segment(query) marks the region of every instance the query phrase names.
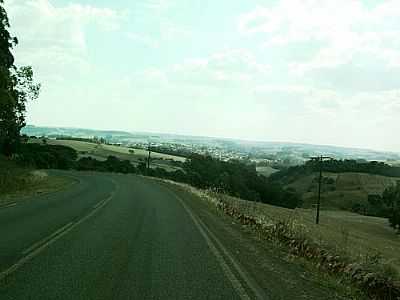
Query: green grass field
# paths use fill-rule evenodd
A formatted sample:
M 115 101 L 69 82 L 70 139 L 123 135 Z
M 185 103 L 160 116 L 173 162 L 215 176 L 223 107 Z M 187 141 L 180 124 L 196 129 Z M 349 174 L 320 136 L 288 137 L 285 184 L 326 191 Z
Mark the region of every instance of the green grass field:
M 85 142 L 81 141 L 67 140 L 53 140 L 49 139 L 48 141 L 47 139 L 47 144 L 52 145 L 61 145 L 70 147 L 74 149 L 79 152 L 88 151 L 86 152 L 91 152 L 95 151 L 98 147 L 98 145 L 94 143 Z
M 266 177 L 268 177 L 274 173 L 278 172 L 279 170 L 273 168 L 269 166 L 264 166 L 266 167 L 257 167 L 256 169 L 258 173 L 265 176 Z
M 80 141 L 68 140 L 57 140 L 49 139 L 46 144 L 53 145 L 61 145 L 70 147 L 74 149 L 79 153 L 79 157 L 89 156 L 98 160 L 104 160 L 109 156 L 114 156 L 123 160 L 128 160 L 136 165 L 141 161 L 147 160 L 148 155 L 148 151 L 141 149 L 133 149 L 121 146 L 98 144 Z M 151 152 L 152 163 L 150 167 L 154 168 L 158 167 L 166 169 L 168 171 L 172 171 L 181 169 L 175 165 L 175 161 L 181 163 L 187 160 L 183 157 L 176 156 Z M 32 140 L 29 142 L 43 142 L 40 140 Z
M 331 179 L 331 183 L 324 183 L 322 187 L 322 204 L 325 209 L 341 209 L 350 210 L 355 203 L 367 204 L 369 194 L 377 194 L 381 195 L 386 188 L 396 183 L 400 178 L 387 177 L 383 176 L 359 173 L 324 173 L 323 177 Z M 316 173 L 311 175 L 307 175 L 299 178 L 287 186 L 294 189 L 301 194 L 304 202 L 304 207 L 308 208 L 315 204 L 317 200 L 318 180 L 317 182 L 318 174 Z

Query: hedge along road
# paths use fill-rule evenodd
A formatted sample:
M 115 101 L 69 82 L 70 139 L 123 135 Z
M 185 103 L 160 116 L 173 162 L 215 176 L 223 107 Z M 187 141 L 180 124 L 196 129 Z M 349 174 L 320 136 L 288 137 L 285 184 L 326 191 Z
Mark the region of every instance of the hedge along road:
M 79 179 L 79 183 L 64 191 L 32 198 L 17 205 L 0 209 L 0 299 L 256 299 L 269 299 L 266 295 L 233 258 L 219 240 L 184 202 L 177 194 L 152 180 L 137 176 L 53 171 Z

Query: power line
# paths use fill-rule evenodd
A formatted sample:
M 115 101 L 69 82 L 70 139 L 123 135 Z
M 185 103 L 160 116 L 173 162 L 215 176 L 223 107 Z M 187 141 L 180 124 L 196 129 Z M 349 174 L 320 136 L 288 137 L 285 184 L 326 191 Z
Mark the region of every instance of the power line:
M 148 152 L 147 167 L 147 172 L 148 174 L 150 173 L 150 169 L 151 153 L 151 144 L 149 141 L 148 146 Z
M 318 194 L 317 208 L 316 217 L 316 224 L 319 224 L 320 214 L 321 193 L 322 183 L 322 171 L 323 161 L 327 159 L 333 159 L 332 157 L 324 156 L 320 155 L 322 156 L 310 157 L 311 160 L 320 162 L 319 163 L 319 175 Z

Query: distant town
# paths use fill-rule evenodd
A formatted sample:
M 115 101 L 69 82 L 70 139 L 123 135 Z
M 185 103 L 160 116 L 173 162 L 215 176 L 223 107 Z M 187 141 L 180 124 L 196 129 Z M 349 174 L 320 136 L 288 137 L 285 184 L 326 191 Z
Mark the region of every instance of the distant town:
M 259 167 L 275 167 L 290 166 L 302 164 L 308 160 L 311 156 L 322 155 L 327 155 L 337 159 L 354 159 L 362 161 L 382 161 L 392 165 L 400 165 L 400 153 L 384 152 L 371 150 L 318 145 L 272 142 L 266 142 L 248 141 L 207 137 L 187 136 L 170 134 L 138 133 L 133 133 L 121 131 L 112 131 L 56 127 L 40 127 L 29 125 L 22 130 L 22 133 L 29 137 L 45 138 L 50 139 L 64 139 L 74 138 L 119 146 L 129 147 L 135 149 L 147 149 L 151 147 L 152 151 L 179 156 L 186 157 L 193 153 L 206 155 L 210 155 L 223 161 L 236 160 L 241 160 L 254 163 Z

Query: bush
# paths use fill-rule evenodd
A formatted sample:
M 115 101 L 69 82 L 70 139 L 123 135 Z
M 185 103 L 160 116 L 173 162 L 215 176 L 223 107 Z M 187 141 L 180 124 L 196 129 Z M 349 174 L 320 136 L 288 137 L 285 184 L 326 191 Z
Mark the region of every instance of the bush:
M 121 160 L 113 156 L 109 156 L 106 161 L 99 161 L 90 157 L 85 157 L 78 160 L 76 164 L 76 170 L 87 171 L 112 172 L 122 173 L 126 174 L 131 173 L 137 173 L 137 169 L 127 160 Z
M 20 165 L 30 167 L 42 169 L 48 169 L 52 168 L 57 169 L 70 169 L 75 166 L 75 162 L 77 158 L 77 152 L 73 149 L 69 147 L 58 145 L 51 145 L 29 144 L 22 144 L 19 149 L 16 160 Z
M 258 174 L 254 165 L 245 164 L 241 162 L 233 160 L 226 162 L 215 159 L 210 156 L 203 156 L 195 154 L 190 156 L 183 166 L 186 174 L 186 182 L 196 187 L 204 189 L 213 188 L 224 192 L 230 195 L 252 201 L 258 201 L 288 208 L 294 208 L 302 205 L 300 196 L 292 189 L 284 189 L 282 185 L 276 182 L 271 182 L 265 177 Z

